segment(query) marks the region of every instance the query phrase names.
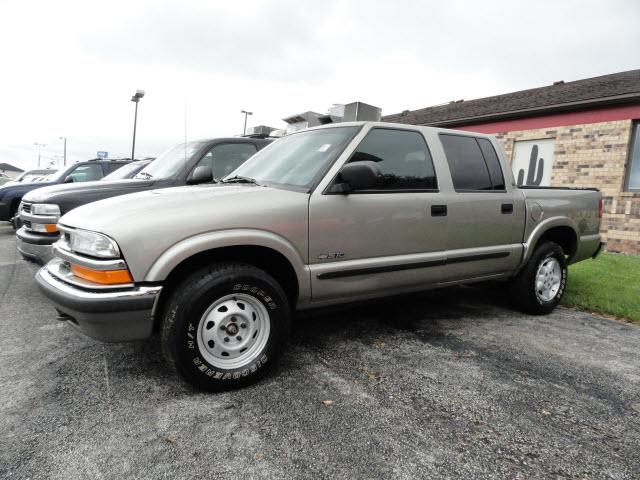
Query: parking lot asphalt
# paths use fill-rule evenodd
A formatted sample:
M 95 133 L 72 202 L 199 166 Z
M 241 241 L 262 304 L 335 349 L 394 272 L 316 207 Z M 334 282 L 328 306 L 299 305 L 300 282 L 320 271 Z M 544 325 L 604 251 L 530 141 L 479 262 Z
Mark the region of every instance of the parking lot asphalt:
M 640 328 L 563 308 L 546 317 L 533 317 L 511 311 L 500 289 L 459 288 L 297 316 L 288 350 L 277 369 L 261 383 L 243 390 L 217 394 L 198 393 L 166 370 L 157 340 L 128 344 L 102 344 L 83 336 L 57 319 L 54 311 L 37 289 L 33 277 L 38 267 L 19 258 L 12 229 L 3 225 L 0 231 L 0 478 L 19 479 L 305 478 L 546 478 L 623 479 L 640 478 Z

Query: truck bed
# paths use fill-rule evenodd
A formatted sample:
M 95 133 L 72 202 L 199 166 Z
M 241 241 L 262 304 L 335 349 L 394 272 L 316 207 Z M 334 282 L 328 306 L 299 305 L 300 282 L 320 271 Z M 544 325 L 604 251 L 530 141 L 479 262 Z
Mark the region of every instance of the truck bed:
M 569 259 L 572 263 L 594 256 L 600 246 L 599 227 L 600 222 L 599 213 L 601 197 L 600 191 L 595 188 L 559 187 L 538 187 L 524 186 L 519 187 L 525 198 L 527 212 L 523 242 L 534 237 L 537 229 L 555 223 L 555 219 L 568 218 L 578 236 L 577 249 Z

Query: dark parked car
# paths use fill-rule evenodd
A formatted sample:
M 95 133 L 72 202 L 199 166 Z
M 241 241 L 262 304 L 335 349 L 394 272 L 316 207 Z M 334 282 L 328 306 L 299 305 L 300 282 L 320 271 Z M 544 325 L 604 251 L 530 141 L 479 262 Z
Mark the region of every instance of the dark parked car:
M 7 185 L 0 187 L 0 221 L 10 221 L 18 212 L 18 208 L 23 196 L 27 193 L 33 190 L 52 185 L 56 185 L 64 183 L 84 182 L 94 180 L 98 180 L 113 172 L 122 166 L 131 162 L 128 160 L 96 160 L 98 159 L 75 163 L 53 174 L 45 181 L 22 183 Z
M 80 185 L 60 185 L 38 189 L 24 196 L 19 216 L 23 226 L 16 232 L 18 249 L 24 257 L 44 264 L 52 257 L 52 246 L 59 238 L 57 223 L 60 216 L 79 206 L 99 200 L 116 196 L 148 190 L 152 190 L 189 184 L 208 183 L 228 175 L 259 150 L 271 143 L 272 139 L 245 137 L 234 137 L 194 141 L 178 145 L 167 151 L 143 169 L 131 180 L 120 180 L 92 182 Z

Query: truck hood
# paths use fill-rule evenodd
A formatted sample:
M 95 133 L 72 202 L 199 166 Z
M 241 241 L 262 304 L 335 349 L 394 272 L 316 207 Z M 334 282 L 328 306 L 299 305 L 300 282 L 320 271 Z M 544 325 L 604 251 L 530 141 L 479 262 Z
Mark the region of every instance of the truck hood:
M 106 194 L 113 193 L 113 194 L 126 193 L 125 191 L 152 185 L 153 182 L 148 180 L 134 180 L 126 179 L 124 180 L 83 182 L 52 185 L 32 191 L 24 196 L 23 200 L 27 202 L 40 203 L 56 203 L 70 195 L 76 195 L 99 191 Z
M 4 185 L 0 186 L 0 198 L 7 194 L 22 193 L 30 191 L 48 186 L 55 185 L 55 184 L 47 182 L 45 183 L 34 182 L 26 183 L 15 183 L 11 182 Z
M 290 204 L 307 208 L 308 194 L 254 185 L 219 185 L 184 186 L 150 190 L 106 199 L 81 206 L 64 215 L 59 222 L 65 225 L 100 232 L 117 238 L 121 235 L 128 236 L 132 231 L 140 238 L 159 229 L 168 235 L 177 229 L 186 229 L 194 234 L 224 228 L 247 228 L 253 225 L 254 218 Z M 179 235 L 189 236 L 180 231 Z

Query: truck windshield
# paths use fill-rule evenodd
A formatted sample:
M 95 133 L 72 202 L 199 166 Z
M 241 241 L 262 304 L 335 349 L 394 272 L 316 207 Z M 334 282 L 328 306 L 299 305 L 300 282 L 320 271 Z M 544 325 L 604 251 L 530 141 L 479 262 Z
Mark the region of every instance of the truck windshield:
M 155 160 L 141 171 L 135 175 L 134 179 L 166 179 L 174 177 L 184 167 L 188 160 L 194 153 L 200 149 L 203 144 L 201 141 L 180 144 L 168 150 L 162 154 Z
M 360 127 L 356 126 L 345 126 L 310 130 L 292 134 L 278 140 L 257 153 L 228 176 L 227 178 L 242 177 L 253 179 L 260 185 L 291 187 L 298 190 L 308 190 L 317 179 L 329 167 L 355 135 Z

